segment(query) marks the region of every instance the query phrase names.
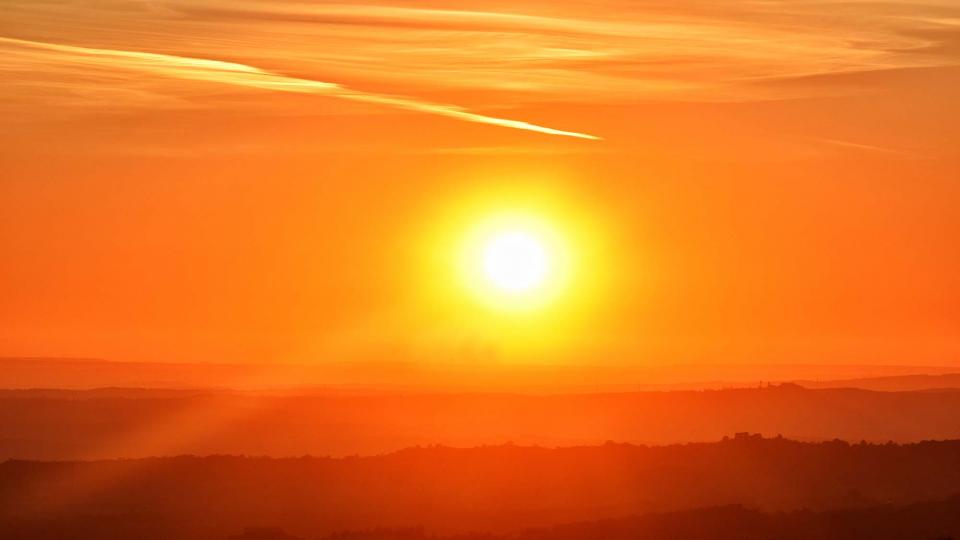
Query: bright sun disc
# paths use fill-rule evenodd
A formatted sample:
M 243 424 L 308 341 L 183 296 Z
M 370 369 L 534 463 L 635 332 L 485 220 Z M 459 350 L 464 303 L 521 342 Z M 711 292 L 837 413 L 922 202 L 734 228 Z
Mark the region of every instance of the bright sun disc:
M 578 301 L 586 289 L 582 282 L 573 287 L 575 279 L 580 277 L 578 261 L 583 238 L 578 221 L 542 203 L 525 207 L 515 204 L 498 209 L 491 205 L 484 205 L 476 211 L 464 212 L 458 224 L 470 224 L 461 230 L 461 236 L 443 245 L 455 248 L 448 251 L 458 280 L 471 299 L 491 314 L 525 316 L 537 314 L 541 321 L 559 319 L 569 306 Z
M 532 234 L 524 231 L 508 231 L 497 234 L 488 240 L 483 250 L 483 267 L 486 278 L 498 289 L 511 293 L 521 293 L 533 290 L 543 284 L 550 270 L 550 258 L 544 244 Z

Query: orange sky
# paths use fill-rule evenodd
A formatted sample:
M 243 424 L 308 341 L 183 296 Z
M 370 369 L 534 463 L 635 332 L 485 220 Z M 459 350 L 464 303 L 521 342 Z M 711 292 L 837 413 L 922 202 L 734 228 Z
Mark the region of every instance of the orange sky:
M 0 36 L 0 356 L 80 356 L 128 360 L 316 362 L 362 358 L 446 361 L 549 361 L 587 363 L 756 362 L 960 364 L 960 151 L 960 8 L 952 1 L 907 2 L 575 1 L 333 3 L 253 0 L 44 2 L 5 0 Z M 455 290 L 456 276 L 431 258 L 446 245 L 436 239 L 459 234 L 457 212 L 480 202 L 495 210 L 518 205 L 549 214 L 562 234 L 581 235 L 577 280 L 567 301 L 521 317 L 492 311 Z

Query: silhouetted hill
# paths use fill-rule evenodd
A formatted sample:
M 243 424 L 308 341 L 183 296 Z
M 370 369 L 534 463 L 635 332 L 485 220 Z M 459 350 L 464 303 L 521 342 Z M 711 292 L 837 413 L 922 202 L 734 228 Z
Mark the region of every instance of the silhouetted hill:
M 892 444 L 805 443 L 741 435 L 719 443 L 648 447 L 609 443 L 603 446 L 550 449 L 509 445 L 463 449 L 439 447 L 410 449 L 386 455 L 360 458 L 303 458 L 185 457 L 87 462 L 42 462 L 10 461 L 0 464 L 0 530 L 31 530 L 36 527 L 87 527 L 104 532 L 96 538 L 122 537 L 137 538 L 164 537 L 135 533 L 138 526 L 186 538 L 234 534 L 245 526 L 280 526 L 295 536 L 313 537 L 349 529 L 422 526 L 436 532 L 504 531 L 569 522 L 615 518 L 627 515 L 735 504 L 766 511 L 855 508 L 941 499 L 960 490 L 960 441 L 928 442 L 901 446 Z M 105 533 L 115 523 L 127 536 Z
M 599 521 L 562 525 L 546 528 L 530 529 L 507 535 L 479 534 L 459 536 L 436 537 L 420 529 L 386 530 L 341 533 L 329 536 L 326 540 L 629 540 L 670 540 L 680 538 L 690 540 L 901 540 L 960 538 L 960 495 L 943 500 L 906 505 L 881 505 L 871 508 L 822 512 L 800 511 L 785 513 L 767 513 L 734 505 Z
M 531 396 L 511 394 L 352 394 L 311 392 L 276 394 L 228 391 L 129 390 L 62 391 L 0 391 L 0 458 L 45 459 L 92 459 L 190 454 L 240 454 L 281 456 L 375 454 L 412 446 L 438 443 L 455 446 L 472 446 L 512 441 L 525 445 L 564 446 L 601 443 L 607 440 L 655 444 L 719 440 L 724 434 L 747 431 L 802 440 L 910 441 L 960 438 L 960 391 L 878 392 L 850 389 L 806 390 L 794 384 L 759 388 L 722 390 Z
M 911 391 L 956 389 L 960 388 L 960 373 L 932 374 L 922 374 L 864 378 L 833 380 L 799 380 L 794 382 L 806 388 L 816 389 L 821 388 L 855 388 L 880 391 Z

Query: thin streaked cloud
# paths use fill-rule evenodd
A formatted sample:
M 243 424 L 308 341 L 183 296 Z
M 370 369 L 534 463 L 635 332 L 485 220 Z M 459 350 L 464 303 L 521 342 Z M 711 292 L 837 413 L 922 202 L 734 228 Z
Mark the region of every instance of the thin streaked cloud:
M 24 49 L 30 52 L 19 56 L 29 63 L 38 62 L 56 65 L 103 67 L 111 69 L 140 72 L 168 78 L 207 82 L 272 91 L 314 94 L 452 118 L 464 121 L 554 135 L 597 140 L 598 136 L 552 128 L 522 121 L 479 114 L 453 105 L 428 102 L 405 97 L 358 91 L 335 83 L 283 76 L 265 71 L 252 66 L 237 63 L 152 53 L 91 48 L 6 38 L 0 38 L 0 46 Z
M 811 141 L 828 145 L 849 149 L 860 150 L 862 151 L 896 155 L 906 157 L 919 158 L 923 158 L 924 156 L 914 153 L 898 149 L 884 147 L 858 142 L 825 138 L 809 138 Z

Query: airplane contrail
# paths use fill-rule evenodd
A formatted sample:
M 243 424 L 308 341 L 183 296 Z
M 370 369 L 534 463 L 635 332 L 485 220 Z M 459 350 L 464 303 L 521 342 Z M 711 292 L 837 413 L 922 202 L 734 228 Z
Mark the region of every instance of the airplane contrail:
M 518 120 L 490 116 L 470 111 L 460 106 L 424 101 L 409 97 L 360 91 L 334 83 L 285 76 L 244 64 L 214 60 L 145 52 L 92 48 L 0 37 L 0 42 L 47 53 L 48 59 L 57 62 L 141 71 L 178 79 L 204 81 L 283 92 L 318 94 L 347 100 L 381 105 L 399 109 L 447 117 L 465 121 L 547 134 L 593 140 L 601 140 L 598 136 L 553 128 Z

